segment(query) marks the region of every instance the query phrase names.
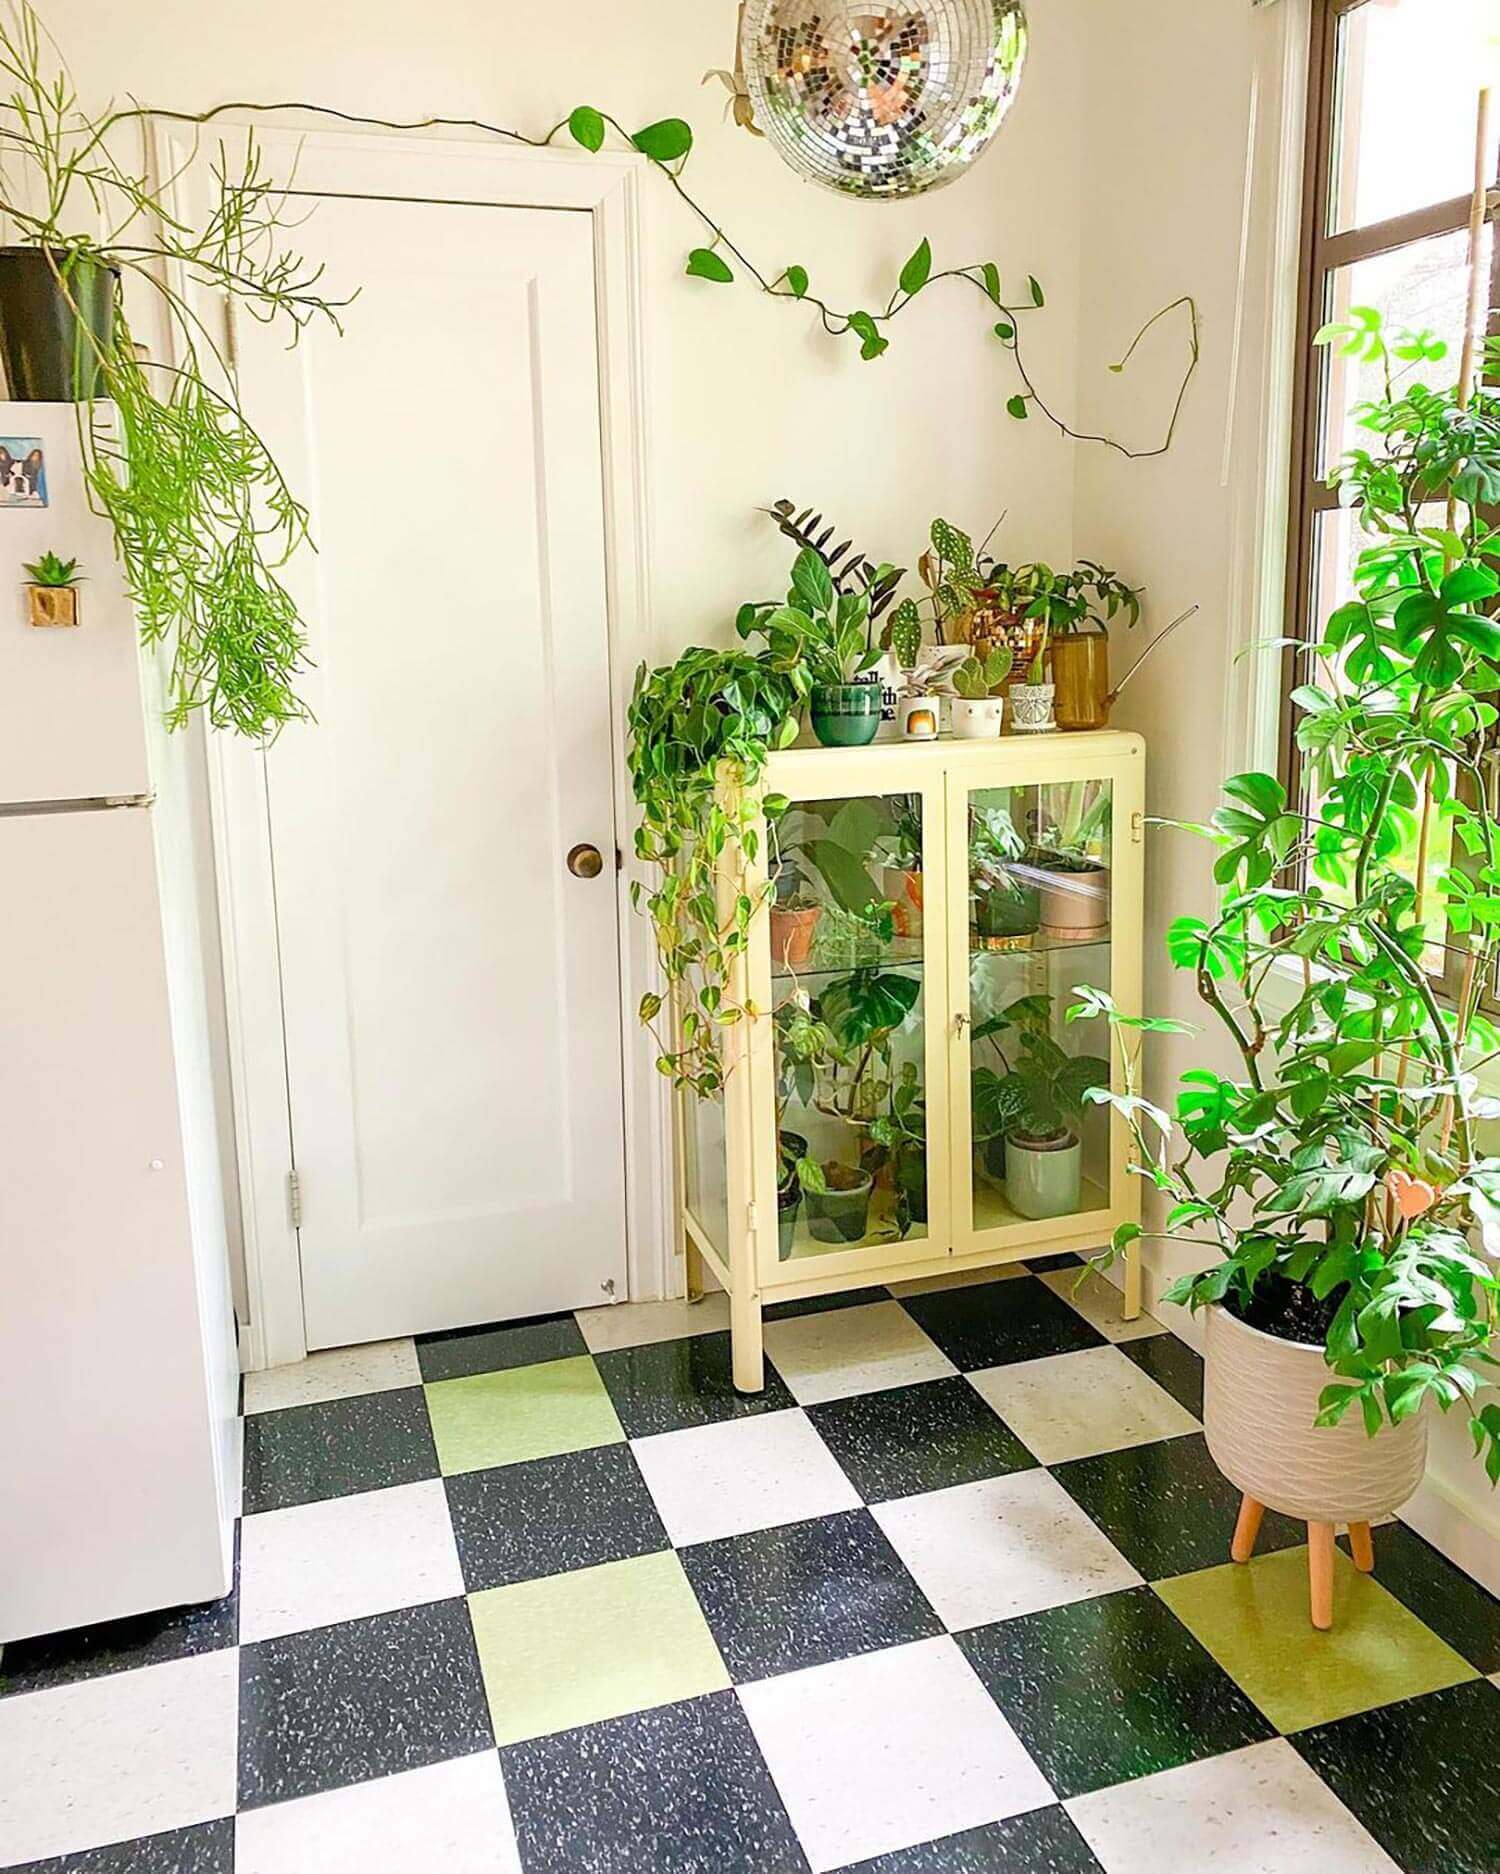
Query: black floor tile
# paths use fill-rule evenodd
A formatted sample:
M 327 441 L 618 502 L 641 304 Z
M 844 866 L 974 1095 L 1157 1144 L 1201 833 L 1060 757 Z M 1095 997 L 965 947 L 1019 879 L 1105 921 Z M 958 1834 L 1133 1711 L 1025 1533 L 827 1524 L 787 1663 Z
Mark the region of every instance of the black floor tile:
M 681 1549 L 680 1558 L 733 1679 L 741 1683 L 942 1634 L 942 1625 L 869 1512 L 862 1510 L 813 1519 Z
M 889 1301 L 892 1297 L 889 1288 L 879 1285 L 769 1304 L 763 1309 L 763 1318 L 766 1323 L 796 1318 L 828 1311 L 868 1305 Z
M 0 1698 L 214 1651 L 235 1645 L 238 1638 L 238 1591 L 219 1601 L 146 1614 L 7 1643 L 0 1659 Z
M 1500 1600 L 1453 1564 L 1408 1526 L 1397 1522 L 1372 1529 L 1376 1579 L 1465 1659 L 1486 1674 L 1500 1671 Z M 1340 1537 L 1341 1545 L 1348 1549 L 1347 1537 Z
M 445 1485 L 467 1592 L 472 1592 L 629 1558 L 671 1546 L 633 1454 L 625 1443 L 447 1477 Z
M 1139 1588 L 1076 1602 L 957 1635 L 957 1642 L 1057 1794 L 1065 1799 L 1269 1739 L 1275 1730 L 1150 1588 Z
M 965 1379 L 958 1377 L 857 1395 L 807 1408 L 807 1415 L 865 1501 L 877 1502 L 958 1485 L 1034 1467 L 1037 1460 Z
M 741 1394 L 733 1385 L 731 1366 L 731 1337 L 726 1331 L 598 1354 L 594 1359 L 627 1437 L 640 1437 L 791 1408 L 795 1401 L 770 1363 L 766 1363 L 764 1391 L 755 1395 Z
M 234 1874 L 234 1822 L 230 1817 L 191 1827 L 123 1842 L 78 1853 L 12 1867 L 11 1874 Z
M 589 1350 L 572 1314 L 560 1314 L 511 1323 L 459 1329 L 415 1337 L 418 1362 L 424 1383 L 455 1378 L 578 1356 Z
M 1056 1805 L 849 1866 L 840 1874 L 1103 1874 L 1102 1867 L 1064 1810 Z
M 734 1692 L 723 1692 L 501 1749 L 503 1773 L 525 1874 L 747 1874 L 808 1874 L 807 1863 Z
M 1300 1732 L 1289 1741 L 1407 1874 L 1493 1874 L 1500 1861 L 1500 1767 L 1495 1746 L 1500 1734 L 1500 1689 L 1482 1679 Z
M 1230 1544 L 1242 1494 L 1219 1473 L 1200 1433 L 1079 1459 L 1053 1466 L 1051 1472 L 1146 1580 L 1159 1580 L 1228 1561 Z M 1257 1543 L 1258 1554 L 1306 1542 L 1306 1525 L 1267 1511 Z
M 902 1305 L 962 1372 L 1106 1345 L 1105 1338 L 1040 1280 L 1029 1276 L 902 1298 Z
M 466 1601 L 454 1599 L 312 1630 L 243 1647 L 240 1662 L 239 1807 L 251 1808 L 424 1766 L 493 1746 L 493 1735 Z
M 1202 1356 L 1169 1331 L 1164 1333 L 1118 1343 L 1121 1351 L 1197 1419 L 1202 1420 L 1204 1384 Z
M 437 1477 L 439 1468 L 422 1387 L 409 1387 L 252 1415 L 244 1421 L 244 1511 L 246 1515 Z

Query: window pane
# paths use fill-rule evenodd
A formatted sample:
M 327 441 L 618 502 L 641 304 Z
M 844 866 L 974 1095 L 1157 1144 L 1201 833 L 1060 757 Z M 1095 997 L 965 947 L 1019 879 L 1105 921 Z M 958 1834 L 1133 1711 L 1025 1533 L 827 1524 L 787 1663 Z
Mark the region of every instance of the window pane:
M 1356 515 L 1344 509 L 1321 513 L 1317 520 L 1315 572 L 1311 629 L 1315 639 L 1333 611 L 1358 595 L 1352 570 L 1370 538 L 1360 526 Z M 1429 817 L 1425 872 L 1424 925 L 1429 943 L 1424 959 L 1431 974 L 1441 977 L 1444 967 L 1445 912 L 1440 883 L 1452 860 L 1452 828 L 1434 812 Z M 1388 863 L 1415 883 L 1422 849 L 1421 812 L 1412 812 L 1403 824 L 1401 845 Z M 1299 681 L 1313 681 L 1337 692 L 1345 687 L 1340 669 L 1305 658 L 1299 662 Z M 1315 881 L 1338 902 L 1351 902 L 1348 886 L 1318 875 Z M 1419 517 L 1422 525 L 1443 525 L 1441 508 L 1424 509 Z M 1314 786 L 1309 786 L 1309 810 L 1316 814 L 1323 809 Z
M 1448 343 L 1448 355 L 1439 363 L 1412 367 L 1396 364 L 1398 384 L 1413 374 L 1434 388 L 1457 382 L 1467 291 L 1468 234 L 1466 229 L 1412 244 L 1335 271 L 1329 278 L 1327 318 L 1345 320 L 1351 306 L 1370 306 L 1382 311 L 1388 327 L 1431 331 Z M 1331 350 L 1328 356 L 1328 418 L 1321 474 L 1351 446 L 1368 446 L 1370 438 L 1349 414 L 1357 404 L 1383 394 L 1383 372 L 1380 363 L 1345 358 Z M 1487 281 L 1494 230 L 1492 223 L 1484 229 L 1480 263 Z
M 1477 101 L 1486 0 L 1372 0 L 1347 16 L 1341 30 L 1339 139 L 1335 146 L 1331 214 L 1333 231 L 1366 225 L 1471 192 Z M 1486 174 L 1495 177 L 1500 113 L 1492 113 Z

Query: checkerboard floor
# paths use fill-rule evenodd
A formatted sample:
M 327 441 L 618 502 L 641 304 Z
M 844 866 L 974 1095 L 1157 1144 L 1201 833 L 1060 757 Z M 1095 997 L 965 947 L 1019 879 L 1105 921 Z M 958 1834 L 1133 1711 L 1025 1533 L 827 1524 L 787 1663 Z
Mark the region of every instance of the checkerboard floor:
M 774 1310 L 764 1395 L 735 1394 L 719 1304 L 634 1306 L 326 1354 L 246 1383 L 244 1511 L 236 1594 L 220 1604 L 12 1645 L 0 1670 L 0 1866 L 66 1874 L 883 1874 L 1001 1870 L 1014 1874 L 1494 1874 L 1500 1605 L 1398 1522 L 1378 1529 L 1373 1578 L 1340 1563 L 1334 1632 L 1308 1626 L 1302 1529 L 1271 1517 L 1248 1569 L 1226 1563 L 1236 1500 L 1203 1448 L 1199 1360 L 1150 1321 L 1131 1324 L 1056 1258 L 1004 1280 L 881 1290 Z

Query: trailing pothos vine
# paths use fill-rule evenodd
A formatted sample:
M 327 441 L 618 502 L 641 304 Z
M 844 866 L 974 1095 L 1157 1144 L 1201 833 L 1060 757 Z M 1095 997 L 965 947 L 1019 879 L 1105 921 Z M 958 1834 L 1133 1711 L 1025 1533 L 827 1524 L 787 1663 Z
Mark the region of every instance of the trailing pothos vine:
M 694 144 L 693 130 L 684 119 L 670 116 L 631 133 L 612 115 L 584 104 L 537 136 L 475 118 L 433 116 L 394 121 L 298 100 L 260 102 L 240 100 L 195 113 L 155 110 L 151 115 L 202 125 L 227 113 L 307 113 L 349 123 L 405 132 L 464 128 L 532 149 L 549 149 L 565 139 L 593 154 L 602 150 L 611 135 L 643 156 L 708 232 L 709 242 L 691 249 L 684 268 L 689 276 L 716 284 L 732 284 L 741 272 L 763 295 L 800 304 L 815 312 L 826 334 L 856 341 L 862 358 L 871 362 L 889 349 L 891 324 L 926 290 L 946 280 L 963 282 L 983 296 L 995 338 L 1010 355 L 1021 387 L 1006 400 L 1005 410 L 1018 422 L 1037 415 L 1067 438 L 1102 445 L 1132 460 L 1161 456 L 1170 448 L 1186 395 L 1200 359 L 1199 318 L 1191 295 L 1176 296 L 1144 322 L 1111 372 L 1123 372 L 1149 333 L 1161 323 L 1180 316 L 1186 342 L 1184 364 L 1160 441 L 1136 449 L 1104 433 L 1077 430 L 1045 399 L 1029 369 L 1022 348 L 1021 319 L 1046 305 L 1044 289 L 1034 274 L 1027 277 L 1022 299 L 1004 292 L 999 266 L 991 259 L 936 269 L 931 244 L 925 237 L 903 265 L 891 292 L 873 309 L 840 309 L 814 290 L 808 268 L 794 261 L 774 269 L 756 263 L 686 186 L 682 174 Z

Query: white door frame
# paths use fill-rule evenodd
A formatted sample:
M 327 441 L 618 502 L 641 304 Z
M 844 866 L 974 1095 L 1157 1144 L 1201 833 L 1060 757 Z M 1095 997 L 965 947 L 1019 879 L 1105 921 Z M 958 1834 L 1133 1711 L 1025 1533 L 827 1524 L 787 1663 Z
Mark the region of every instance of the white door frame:
M 159 119 L 152 124 L 153 162 L 171 205 L 191 220 L 208 153 L 253 129 L 275 175 L 294 175 L 303 192 L 585 211 L 593 224 L 603 468 L 615 844 L 624 856 L 617 883 L 624 1108 L 628 1296 L 648 1300 L 673 1292 L 675 1251 L 669 1223 L 672 1170 L 669 1096 L 648 1049 L 640 1045 L 631 1013 L 657 976 L 649 927 L 630 907 L 629 884 L 641 874 L 633 855 L 632 792 L 625 756 L 625 713 L 637 664 L 652 659 L 649 594 L 651 515 L 644 316 L 641 301 L 638 195 L 646 160 L 632 153 L 539 152 L 459 139 L 291 129 L 228 114 L 206 130 Z M 260 749 L 228 733 L 207 734 L 207 767 L 225 994 L 228 1062 L 242 1215 L 248 1321 L 241 1326 L 241 1359 L 246 1371 L 293 1362 L 306 1355 L 299 1242 L 290 1198 L 291 1136 L 265 757 Z

